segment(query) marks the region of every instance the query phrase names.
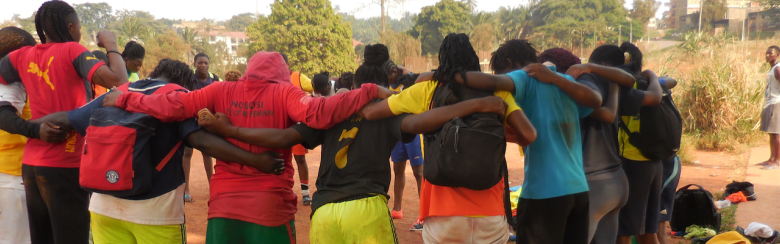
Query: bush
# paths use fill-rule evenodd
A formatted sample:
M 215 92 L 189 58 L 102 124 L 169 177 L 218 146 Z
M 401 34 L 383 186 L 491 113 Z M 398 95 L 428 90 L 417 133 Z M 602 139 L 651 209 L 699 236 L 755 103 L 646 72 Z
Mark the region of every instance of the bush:
M 757 80 L 751 79 L 752 74 L 746 70 L 746 66 L 741 62 L 730 60 L 719 55 L 714 55 L 707 59 L 702 59 L 694 71 L 685 75 L 680 79 L 681 89 L 674 94 L 684 122 L 683 131 L 693 135 L 696 147 L 703 150 L 738 151 L 743 148 L 743 145 L 752 142 L 760 133 L 753 129 L 758 124 L 763 98 L 763 88 Z M 715 50 L 716 53 L 723 50 Z

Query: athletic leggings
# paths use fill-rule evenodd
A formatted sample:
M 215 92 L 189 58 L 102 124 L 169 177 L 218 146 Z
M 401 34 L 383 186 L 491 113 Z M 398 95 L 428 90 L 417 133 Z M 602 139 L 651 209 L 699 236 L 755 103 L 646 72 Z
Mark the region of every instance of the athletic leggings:
M 589 233 L 588 237 L 589 243 L 596 244 L 615 244 L 618 231 L 619 211 L 627 202 L 629 193 L 628 188 L 628 181 L 622 168 L 618 168 L 617 171 L 606 173 L 611 175 L 607 178 L 603 178 L 595 180 L 588 180 L 589 190 Z

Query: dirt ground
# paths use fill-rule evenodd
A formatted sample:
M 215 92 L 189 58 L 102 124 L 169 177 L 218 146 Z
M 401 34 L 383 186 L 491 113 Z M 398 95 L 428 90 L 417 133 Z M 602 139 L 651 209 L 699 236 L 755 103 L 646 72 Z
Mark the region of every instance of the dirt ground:
M 722 192 L 731 180 L 743 180 L 745 176 L 745 166 L 749 152 L 736 155 L 722 153 L 694 151 L 694 156 L 699 163 L 691 165 L 683 165 L 681 176 L 680 187 L 689 184 L 698 184 L 712 192 Z M 197 244 L 205 243 L 207 219 L 208 186 L 200 152 L 196 152 L 193 156 L 190 191 L 195 203 L 187 203 L 185 208 L 186 214 L 188 243 Z M 407 166 L 403 205 L 404 219 L 394 220 L 400 243 L 422 243 L 421 232 L 408 230 L 419 214 L 419 201 L 416 184 L 411 168 Z M 510 144 L 507 149 L 507 159 L 509 163 L 510 177 L 510 186 L 522 185 L 523 176 L 523 160 L 519 153 L 516 145 Z M 311 213 L 310 207 L 301 205 L 299 196 L 298 203 L 299 209 L 295 221 L 297 233 L 297 243 L 309 243 L 308 233 L 310 221 L 309 217 Z M 319 166 L 320 151 L 318 148 L 309 152 L 306 157 L 309 169 L 311 193 L 317 190 L 314 186 Z M 299 179 L 296 166 L 296 172 L 295 176 L 296 184 L 294 191 L 300 195 Z M 392 208 L 393 190 L 392 182 L 389 194 L 391 198 L 387 207 Z M 677 243 L 682 239 L 672 239 L 670 243 Z

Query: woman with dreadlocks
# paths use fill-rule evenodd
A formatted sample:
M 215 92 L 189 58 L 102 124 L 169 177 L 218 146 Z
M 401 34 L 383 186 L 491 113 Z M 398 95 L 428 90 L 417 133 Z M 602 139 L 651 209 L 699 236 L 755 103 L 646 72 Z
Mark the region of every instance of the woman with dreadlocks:
M 181 155 L 184 149 L 179 146 L 181 142 L 224 160 L 229 160 L 266 172 L 273 172 L 274 167 L 282 169 L 282 162 L 275 162 L 273 153 L 253 154 L 237 147 L 222 138 L 200 129 L 195 120 L 185 120 L 180 122 L 161 123 L 154 128 L 155 132 L 150 141 L 154 142 L 148 151 L 152 162 L 162 162 L 166 157 L 170 160 L 153 176 L 149 190 L 132 196 L 115 196 L 94 192 L 91 197 L 89 207 L 91 214 L 92 232 L 95 243 L 149 243 L 172 244 L 186 242 L 186 229 L 184 225 L 184 175 Z M 197 80 L 187 64 L 176 60 L 162 59 L 149 78 L 120 86 L 120 89 L 144 94 L 182 92 L 186 92 L 185 88 L 192 88 Z M 76 110 L 51 114 L 39 120 L 49 120 L 69 130 L 74 130 L 84 136 L 89 125 L 92 112 L 103 107 L 102 101 L 106 96 L 101 96 L 94 101 Z
M 98 46 L 106 48 L 111 66 L 107 66 L 78 42 L 81 38 L 81 25 L 76 11 L 67 3 L 60 1 L 50 1 L 42 4 L 35 15 L 35 24 L 38 35 L 42 43 L 33 47 L 25 47 L 11 53 L 0 61 L 0 84 L 23 83 L 29 96 L 32 119 L 38 119 L 48 114 L 75 109 L 85 104 L 92 98 L 90 82 L 106 87 L 118 86 L 128 81 L 124 62 L 118 51 L 115 35 L 110 32 L 98 32 Z M 37 243 L 66 242 L 81 242 L 87 240 L 89 231 L 88 193 L 79 186 L 79 167 L 84 138 L 76 133 L 70 133 L 64 143 L 50 144 L 36 137 L 35 131 L 43 130 L 38 127 L 25 134 L 29 138 L 24 153 L 22 171 L 25 184 L 32 242 Z
M 0 243 L 30 243 L 30 237 L 25 196 L 22 177 L 22 156 L 27 138 L 0 130 L 0 214 L 0 229 L 4 229 L 4 234 L 0 238 Z M 21 83 L 15 83 L 7 85 L 0 84 L 0 119 L 11 119 L 15 118 L 19 120 L 30 119 L 30 109 L 27 103 L 26 93 Z M 0 30 L 0 57 L 4 57 L 10 52 L 26 46 L 34 46 L 37 42 L 28 32 L 16 27 L 5 27 Z M 50 129 L 51 125 L 42 125 Z
M 509 239 L 509 226 L 507 222 L 504 201 L 505 182 L 503 180 L 487 190 L 473 190 L 435 185 L 425 180 L 421 183 L 420 198 L 420 216 L 417 222 L 413 224 L 412 230 L 423 230 L 423 238 L 426 243 L 503 243 Z M 375 120 L 405 113 L 420 114 L 430 109 L 434 91 L 441 84 L 455 83 L 456 74 L 471 71 L 480 72 L 479 60 L 466 34 L 448 34 L 444 40 L 439 51 L 439 61 L 440 65 L 431 80 L 418 83 L 383 101 L 364 107 L 360 114 L 366 119 Z M 506 115 L 506 121 L 516 132 L 520 144 L 527 145 L 534 141 L 536 134 L 535 130 L 508 92 L 499 91 L 494 94 L 504 99 L 509 106 Z M 480 226 L 472 229 L 471 226 Z
M 128 75 L 128 82 L 134 82 L 140 79 L 138 72 L 140 69 L 142 67 L 145 55 L 145 50 L 143 46 L 134 41 L 129 41 L 125 46 L 122 56 L 126 64 Z

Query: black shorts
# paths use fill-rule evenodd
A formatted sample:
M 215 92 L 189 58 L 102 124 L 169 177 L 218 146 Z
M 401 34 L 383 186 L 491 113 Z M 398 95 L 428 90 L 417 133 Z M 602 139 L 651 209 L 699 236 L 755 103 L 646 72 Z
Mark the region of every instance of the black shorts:
M 674 199 L 680 178 L 681 168 L 681 163 L 678 157 L 676 155 L 674 158 L 662 161 L 663 169 L 663 181 L 660 206 L 659 221 L 662 222 L 670 222 L 673 211 Z
M 622 165 L 629 183 L 629 198 L 627 203 L 621 210 L 619 216 L 619 223 L 618 236 L 632 236 L 658 232 L 662 182 L 663 167 L 660 161 L 635 161 L 622 158 Z
M 589 204 L 588 192 L 568 195 L 546 199 L 520 199 L 517 208 L 517 238 L 516 243 L 525 244 L 588 244 Z
M 22 165 L 22 173 L 25 189 L 31 238 L 32 243 L 70 243 L 87 243 L 89 238 L 90 214 L 88 210 L 89 202 L 89 193 L 81 188 L 79 181 L 79 168 L 61 168 L 38 166 Z

